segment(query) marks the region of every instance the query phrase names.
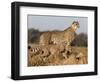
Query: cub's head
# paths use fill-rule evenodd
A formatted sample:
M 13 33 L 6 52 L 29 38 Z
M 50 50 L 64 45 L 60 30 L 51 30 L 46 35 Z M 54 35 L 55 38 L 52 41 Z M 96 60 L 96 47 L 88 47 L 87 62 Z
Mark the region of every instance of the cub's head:
M 79 22 L 77 21 L 73 21 L 72 25 L 70 26 L 75 30 L 80 27 Z

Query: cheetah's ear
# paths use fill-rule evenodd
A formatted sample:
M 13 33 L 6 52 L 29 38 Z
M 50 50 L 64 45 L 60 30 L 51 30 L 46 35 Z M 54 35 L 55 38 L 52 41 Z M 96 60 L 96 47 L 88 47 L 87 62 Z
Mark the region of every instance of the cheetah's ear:
M 73 24 L 77 21 L 73 21 L 72 24 Z
M 77 23 L 79 22 L 74 20 L 72 24 Z

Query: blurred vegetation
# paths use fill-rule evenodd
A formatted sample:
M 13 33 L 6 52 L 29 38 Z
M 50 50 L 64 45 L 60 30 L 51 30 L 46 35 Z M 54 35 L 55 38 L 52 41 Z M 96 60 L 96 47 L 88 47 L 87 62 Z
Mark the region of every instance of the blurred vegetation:
M 88 38 L 86 33 L 79 33 L 81 34 L 76 34 L 76 37 L 71 44 L 73 46 L 83 46 L 87 47 L 88 46 L 87 42 L 88 44 Z M 41 32 L 37 29 L 31 28 L 29 29 L 28 30 L 28 43 L 39 43 L 40 35 L 45 32 Z M 44 31 L 47 32 L 49 31 Z M 55 31 L 57 31 L 56 29 Z
M 40 33 L 38 29 L 31 28 L 29 29 L 28 30 L 28 43 L 35 43 L 39 42 Z
M 87 47 L 88 45 L 88 38 L 86 33 L 79 33 L 81 34 L 77 34 L 75 39 L 73 41 L 71 45 L 74 46 L 83 46 Z

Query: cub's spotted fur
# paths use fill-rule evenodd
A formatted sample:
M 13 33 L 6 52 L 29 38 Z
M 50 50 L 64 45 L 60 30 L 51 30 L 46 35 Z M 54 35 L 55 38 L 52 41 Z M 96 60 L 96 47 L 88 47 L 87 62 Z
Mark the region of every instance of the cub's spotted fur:
M 71 52 L 71 48 L 70 47 L 66 47 L 66 45 L 62 43 L 63 44 L 53 45 L 55 44 L 45 45 L 37 45 L 31 46 L 29 45 L 28 47 L 29 51 L 32 56 L 34 55 L 38 55 L 46 57 L 46 56 L 53 55 L 57 55 L 61 54 L 63 57 L 67 56 L 67 54 Z

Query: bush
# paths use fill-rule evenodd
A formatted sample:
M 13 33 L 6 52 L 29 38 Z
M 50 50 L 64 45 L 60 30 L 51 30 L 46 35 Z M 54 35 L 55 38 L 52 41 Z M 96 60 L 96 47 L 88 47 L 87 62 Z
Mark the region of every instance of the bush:
M 35 41 L 35 43 L 39 42 L 39 39 L 40 33 L 37 29 L 31 28 L 32 29 L 28 29 L 28 43 L 34 43 Z
M 83 46 L 87 47 L 88 46 L 88 42 L 87 39 L 88 41 L 87 34 L 83 33 L 79 33 L 81 34 L 76 35 L 76 37 L 71 44 L 73 46 Z

